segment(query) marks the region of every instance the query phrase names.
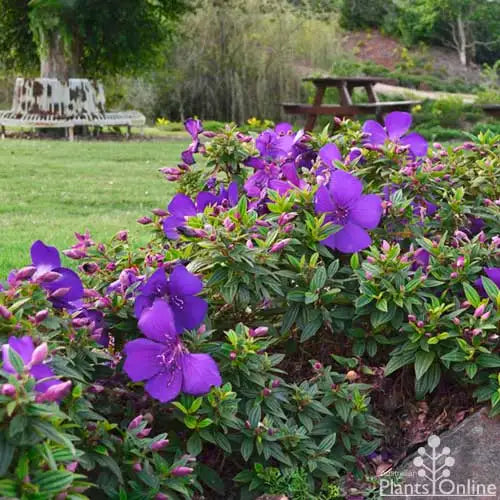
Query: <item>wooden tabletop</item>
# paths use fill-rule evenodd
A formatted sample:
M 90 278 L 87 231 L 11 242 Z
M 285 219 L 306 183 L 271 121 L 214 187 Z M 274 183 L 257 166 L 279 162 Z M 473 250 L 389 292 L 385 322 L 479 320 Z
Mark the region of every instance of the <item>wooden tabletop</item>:
M 310 81 L 316 85 L 336 86 L 343 83 L 351 84 L 364 85 L 368 84 L 381 83 L 392 84 L 397 83 L 397 80 L 389 78 L 374 76 L 341 77 L 331 76 L 327 77 L 310 77 L 302 79 L 305 81 Z

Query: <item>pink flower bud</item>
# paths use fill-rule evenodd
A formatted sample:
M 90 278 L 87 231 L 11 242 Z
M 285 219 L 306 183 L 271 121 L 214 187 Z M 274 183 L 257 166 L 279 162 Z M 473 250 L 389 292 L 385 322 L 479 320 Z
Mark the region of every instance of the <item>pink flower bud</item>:
M 152 219 L 148 217 L 144 216 L 138 219 L 137 220 L 138 223 L 144 225 L 150 224 L 152 221 Z
M 0 304 L 0 317 L 1 317 L 7 320 L 11 319 L 13 315 L 12 314 L 6 307 Z
M 259 328 L 249 330 L 249 336 L 252 337 L 266 336 L 268 333 L 268 327 L 257 327 Z
M 74 473 L 77 469 L 79 464 L 77 461 L 74 461 L 66 465 L 66 470 L 67 470 Z
M 117 233 L 117 238 L 119 241 L 123 241 L 123 242 L 127 241 L 128 237 L 128 231 L 126 230 L 122 230 Z
M 152 210 L 152 213 L 157 216 L 161 216 L 161 217 L 169 215 L 168 214 L 168 212 L 166 210 L 158 208 L 156 208 Z
M 373 279 L 373 274 L 371 272 L 367 271 L 365 273 L 365 278 L 370 281 L 371 280 Z
M 262 392 L 263 397 L 267 397 L 271 395 L 272 392 L 270 388 L 265 387 Z
M 319 362 L 315 362 L 313 365 L 313 369 L 316 371 L 318 371 L 322 369 L 322 364 Z
M 167 439 L 162 439 L 160 440 L 155 442 L 151 444 L 151 447 L 152 451 L 159 451 L 163 449 L 168 446 L 169 442 L 169 440 Z
M 236 226 L 234 222 L 228 217 L 226 217 L 223 222 L 223 224 L 225 228 L 228 232 L 232 232 L 235 228 Z
M 144 428 L 144 429 L 137 433 L 137 437 L 140 438 L 144 438 L 148 436 L 151 432 L 152 429 L 150 428 Z
M 33 275 L 36 271 L 36 267 L 32 266 L 27 266 L 22 268 L 16 273 L 15 278 L 17 280 L 24 280 L 32 277 Z
M 43 363 L 47 357 L 48 355 L 48 347 L 46 342 L 45 342 L 35 348 L 32 354 L 30 363 L 32 367 L 33 366 Z
M 384 253 L 385 253 L 389 252 L 390 248 L 391 248 L 389 243 L 385 240 L 383 240 L 381 247 Z
M 246 246 L 248 249 L 252 249 L 254 248 L 254 244 L 253 243 L 250 239 L 246 241 Z
M 480 335 L 482 332 L 482 330 L 478 328 L 476 328 L 472 330 L 472 335 L 475 336 Z
M 50 293 L 50 297 L 53 298 L 61 298 L 63 297 L 69 293 L 71 289 L 68 287 L 63 287 L 59 288 Z
M 458 273 L 457 272 L 454 272 L 450 273 L 450 278 L 452 279 L 456 279 L 458 277 Z
M 129 424 L 127 428 L 129 429 L 127 430 L 132 430 L 138 427 L 142 423 L 143 419 L 143 415 L 139 415 L 133 419 Z
M 271 247 L 270 252 L 270 253 L 274 253 L 278 252 L 282 250 L 290 243 L 291 239 L 289 238 L 288 238 L 276 243 Z
M 326 178 L 324 176 L 320 175 L 319 175 L 316 177 L 317 185 L 320 187 L 326 184 Z
M 65 382 L 59 383 L 50 387 L 42 394 L 40 396 L 41 401 L 49 401 L 53 402 L 55 401 L 59 401 L 65 398 L 71 389 L 72 383 L 70 380 Z
M 488 311 L 482 315 L 481 314 L 481 318 L 480 316 L 481 321 L 485 321 L 486 320 L 490 317 L 491 313 L 491 311 Z
M 229 355 L 229 357 L 231 360 L 235 360 L 237 357 L 237 353 L 235 351 L 231 351 Z
M 207 330 L 206 324 L 203 324 L 198 328 L 197 333 L 200 335 L 204 334 Z
M 460 268 L 464 266 L 465 258 L 463 256 L 459 256 L 456 261 L 455 266 L 458 268 Z
M 135 463 L 132 467 L 135 472 L 141 472 L 142 470 L 142 465 L 139 463 Z
M 15 397 L 16 393 L 16 389 L 14 385 L 7 383 L 1 386 L 0 390 L 0 394 L 10 397 Z
M 246 420 L 245 422 L 245 426 L 247 429 L 251 429 L 251 424 L 249 420 Z
M 53 271 L 48 271 L 37 278 L 37 281 L 41 283 L 47 283 L 55 281 L 61 278 L 62 276 L 61 274 Z
M 83 258 L 87 256 L 87 253 L 83 250 L 82 250 L 74 248 L 73 249 L 65 250 L 64 249 L 63 254 L 70 258 L 74 260 L 78 260 Z
M 271 224 L 267 221 L 261 219 L 257 219 L 255 222 L 256 225 L 263 227 L 269 227 Z
M 284 226 L 283 227 L 283 232 L 286 234 L 288 234 L 293 231 L 294 227 L 294 224 L 290 223 L 289 223 Z
M 480 304 L 475 310 L 473 314 L 474 317 L 477 318 L 478 318 L 484 313 L 486 305 L 484 304 Z
M 461 303 L 461 307 L 463 308 L 467 308 L 470 307 L 471 303 L 470 305 L 470 302 L 466 301 L 464 301 Z
M 414 323 L 416 320 L 416 316 L 412 314 L 409 314 L 408 316 L 408 320 L 410 323 Z
M 298 214 L 295 212 L 291 212 L 289 213 L 285 213 L 281 214 L 278 220 L 278 224 L 281 226 L 286 224 L 290 222 L 297 217 Z
M 279 387 L 281 383 L 282 382 L 278 379 L 274 379 L 272 382 L 272 387 L 275 388 Z
M 419 320 L 417 323 L 417 327 L 419 328 L 423 328 L 425 324 L 422 320 Z
M 183 466 L 179 466 L 174 468 L 171 472 L 172 476 L 177 477 L 183 477 L 188 475 L 192 473 L 194 470 L 193 468 Z
M 457 317 L 456 317 L 452 319 L 453 323 L 458 326 L 459 324 L 460 326 L 461 322 L 459 318 Z
M 155 499 L 156 500 L 169 500 L 168 494 L 167 496 L 166 494 L 159 492 L 161 493 L 156 494 Z

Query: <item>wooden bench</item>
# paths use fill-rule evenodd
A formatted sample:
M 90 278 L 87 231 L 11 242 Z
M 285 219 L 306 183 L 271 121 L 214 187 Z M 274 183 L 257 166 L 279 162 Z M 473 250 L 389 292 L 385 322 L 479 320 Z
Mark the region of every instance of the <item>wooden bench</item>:
M 324 78 L 306 78 L 305 80 L 313 83 L 316 88 L 313 104 L 287 103 L 282 104 L 285 112 L 291 114 L 301 114 L 307 116 L 305 130 L 311 131 L 314 127 L 318 115 L 328 115 L 340 117 L 350 117 L 361 114 L 374 114 L 378 120 L 382 121 L 384 114 L 394 111 L 410 111 L 412 107 L 421 103 L 421 101 L 412 100 L 384 102 L 379 101 L 374 90 L 374 86 L 377 82 L 394 83 L 391 79 L 372 77 L 328 77 Z M 322 104 L 325 92 L 328 87 L 337 87 L 341 103 L 330 105 Z M 352 92 L 357 87 L 365 88 L 369 103 L 352 103 Z

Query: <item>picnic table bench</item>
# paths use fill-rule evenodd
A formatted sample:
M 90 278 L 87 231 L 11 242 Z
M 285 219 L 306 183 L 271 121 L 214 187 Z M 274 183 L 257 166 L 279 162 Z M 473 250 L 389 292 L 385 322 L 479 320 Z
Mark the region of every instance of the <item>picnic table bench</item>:
M 374 114 L 380 122 L 384 114 L 393 111 L 410 111 L 413 106 L 422 103 L 414 100 L 383 102 L 379 101 L 374 89 L 375 83 L 395 84 L 394 80 L 386 78 L 361 76 L 359 77 L 312 77 L 303 79 L 313 83 L 316 88 L 316 93 L 312 104 L 290 103 L 283 103 L 284 112 L 291 114 L 302 114 L 307 116 L 305 130 L 311 131 L 314 127 L 318 115 L 328 115 L 342 117 L 348 117 L 360 114 Z M 322 105 L 326 89 L 330 87 L 337 87 L 339 94 L 340 103 L 332 105 Z M 353 103 L 352 93 L 355 88 L 364 88 L 368 97 L 368 103 Z
M 500 117 L 500 104 L 485 104 L 481 106 L 483 111 L 488 114 L 494 117 Z

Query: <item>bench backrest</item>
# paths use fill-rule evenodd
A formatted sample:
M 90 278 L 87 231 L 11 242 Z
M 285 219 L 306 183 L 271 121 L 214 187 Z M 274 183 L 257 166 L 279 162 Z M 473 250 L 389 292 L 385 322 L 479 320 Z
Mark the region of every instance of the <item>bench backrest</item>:
M 97 118 L 103 115 L 105 111 L 105 98 L 104 89 L 101 83 L 86 79 L 70 79 L 64 82 L 56 79 L 39 78 L 31 79 L 17 78 L 15 85 L 12 110 L 19 117 L 30 114 L 68 118 Z

